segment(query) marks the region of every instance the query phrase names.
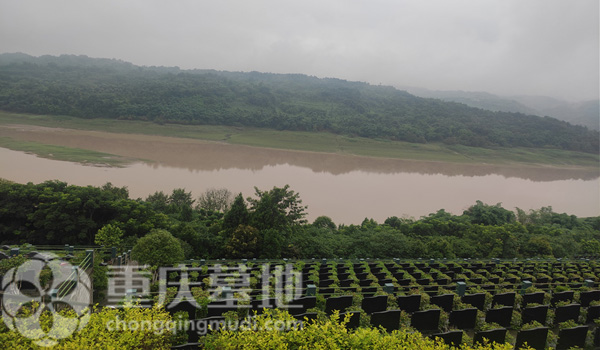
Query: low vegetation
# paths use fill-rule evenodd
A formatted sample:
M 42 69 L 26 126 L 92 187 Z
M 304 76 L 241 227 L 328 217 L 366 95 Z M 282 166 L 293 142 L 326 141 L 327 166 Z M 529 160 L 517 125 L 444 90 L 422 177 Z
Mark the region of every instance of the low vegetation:
M 571 166 L 586 167 L 597 169 L 600 164 L 600 157 L 594 154 L 554 149 L 541 149 L 518 147 L 509 148 L 505 147 L 485 148 L 437 143 L 424 144 L 338 135 L 324 132 L 277 131 L 266 129 L 243 127 L 204 125 L 187 125 L 169 124 L 161 125 L 151 122 L 103 119 L 85 119 L 63 116 L 34 115 L 9 113 L 0 111 L 0 126 L 14 127 L 14 125 L 25 125 L 83 130 L 90 130 L 116 133 L 153 135 L 222 142 L 233 144 L 281 149 L 358 155 L 363 156 L 465 163 L 509 164 L 521 163 L 567 167 Z M 0 147 L 31 152 L 40 156 L 78 162 L 93 163 L 123 164 L 126 160 L 106 154 L 61 146 L 53 146 L 21 140 L 5 129 L 0 139 Z M 61 152 L 53 151 L 60 148 Z
M 0 137 L 0 147 L 18 151 L 22 151 L 34 154 L 44 158 L 82 163 L 98 166 L 122 166 L 128 162 L 121 157 L 105 153 L 89 150 L 60 146 L 44 144 L 36 142 L 32 142 L 12 139 L 7 137 Z

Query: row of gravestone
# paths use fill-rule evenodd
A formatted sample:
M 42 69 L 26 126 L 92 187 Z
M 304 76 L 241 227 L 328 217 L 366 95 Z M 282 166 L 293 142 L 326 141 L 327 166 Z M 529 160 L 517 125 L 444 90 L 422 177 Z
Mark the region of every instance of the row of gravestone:
M 490 283 L 495 285 L 501 283 L 511 284 L 514 285 L 528 278 L 512 277 L 504 277 L 507 275 L 502 274 L 496 277 L 470 277 L 476 274 L 468 271 L 463 272 L 460 277 L 454 272 L 449 272 L 445 273 L 445 277 L 437 273 L 430 274 L 431 278 L 425 276 L 423 272 L 414 270 L 416 271 L 409 272 L 400 270 L 396 270 L 389 274 L 382 272 L 360 272 L 353 274 L 360 280 L 368 280 L 369 275 L 375 278 L 375 282 L 383 280 L 387 282 L 391 282 L 389 276 L 394 278 L 400 286 L 407 286 L 413 283 L 413 278 L 418 285 L 426 285 L 435 284 L 443 286 L 458 282 L 470 282 L 476 284 Z M 556 278 L 540 277 L 535 278 L 534 281 L 536 286 L 541 289 L 547 289 L 551 283 L 557 284 L 578 283 L 582 282 L 582 277 L 566 278 L 561 276 Z M 334 274 L 329 271 L 318 273 L 319 284 L 331 282 Z M 337 272 L 337 279 L 341 281 L 349 280 L 352 275 L 348 272 Z M 310 276 L 309 273 L 303 273 L 303 276 Z
M 447 294 L 431 297 L 429 303 L 448 313 L 450 326 L 462 329 L 471 329 L 475 327 L 478 310 L 485 312 L 485 322 L 490 323 L 496 323 L 504 327 L 510 327 L 513 317 L 515 296 L 510 293 L 501 294 L 494 302 L 495 308 L 484 310 L 485 294 L 480 293 L 462 296 L 462 302 L 471 305 L 471 308 L 453 310 L 454 304 L 454 294 Z M 263 308 L 280 308 L 287 309 L 292 315 L 304 314 L 316 306 L 316 297 L 310 296 L 295 299 L 284 305 L 275 298 L 252 300 L 247 304 L 240 304 L 235 298 L 210 302 L 206 308 L 206 316 L 220 316 L 227 311 L 236 311 L 241 308 L 246 308 L 261 313 Z M 390 311 L 403 311 L 411 315 L 428 310 L 421 310 L 422 295 L 418 294 L 396 297 L 397 310 L 388 310 L 388 295 L 382 295 L 362 298 L 361 307 L 367 315 Z M 559 306 L 554 309 L 554 324 L 570 321 L 578 322 L 582 304 L 572 304 Z M 522 315 L 522 323 L 526 324 L 535 321 L 545 325 L 550 306 L 546 305 L 538 305 L 521 309 Z M 343 311 L 353 307 L 353 296 L 346 296 L 329 297 L 325 301 L 325 313 L 330 314 L 335 310 Z M 199 306 L 188 302 L 170 304 L 167 308 L 168 312 L 186 311 L 190 319 L 196 318 Z M 587 304 L 587 319 L 583 321 L 589 324 L 600 318 L 600 305 L 588 306 Z
M 327 272 L 318 276 L 321 278 L 317 282 L 309 279 L 310 275 L 306 271 L 303 275 L 302 283 L 303 293 L 307 294 L 307 288 L 309 284 L 316 283 L 318 288 L 318 293 L 327 297 L 334 295 L 339 290 L 356 293 L 360 292 L 365 295 L 373 295 L 382 288 L 372 286 L 375 285 L 384 286 L 393 282 L 393 280 L 388 278 L 386 274 L 381 272 L 376 272 L 370 276 L 365 272 L 360 272 L 354 275 L 358 278 L 359 289 L 351 286 L 356 283 L 356 279 L 350 279 L 350 274 L 347 270 L 348 266 L 341 266 L 342 272 L 337 274 L 337 280 L 331 279 L 332 275 Z M 428 286 L 429 280 L 427 279 L 419 281 L 424 288 L 424 292 L 432 296 L 438 294 L 439 286 L 434 285 Z M 492 284 L 490 285 L 480 285 L 481 288 L 493 294 L 498 287 L 506 288 L 518 289 L 519 285 L 510 285 L 504 284 L 500 286 Z M 402 291 L 407 292 L 414 288 L 409 279 L 397 279 L 394 283 L 400 285 Z M 260 295 L 263 291 L 258 289 L 251 292 L 252 296 Z M 205 287 L 202 282 L 191 282 L 196 286 Z M 211 275 L 202 275 L 197 279 L 202 279 Z M 397 291 L 395 287 L 392 292 Z M 404 276 L 394 276 L 398 278 Z M 576 288 L 579 286 L 572 286 Z
M 301 272 L 309 272 L 318 269 L 319 273 L 335 269 L 339 272 L 348 271 L 352 269 L 355 273 L 366 272 L 368 268 L 373 273 L 382 272 L 384 267 L 391 272 L 395 270 L 402 270 L 410 273 L 415 270 L 420 270 L 428 274 L 433 268 L 443 273 L 450 272 L 461 273 L 466 270 L 476 271 L 479 270 L 490 272 L 494 270 L 509 272 L 522 272 L 529 273 L 537 271 L 567 271 L 571 270 L 578 271 L 600 272 L 600 266 L 592 265 L 588 262 L 584 261 L 577 261 L 575 262 L 551 263 L 528 265 L 521 262 L 499 263 L 468 263 L 454 262 L 447 265 L 443 265 L 436 263 L 403 263 L 399 262 L 383 263 L 378 262 L 349 264 L 345 263 L 332 263 L 324 264 L 319 266 L 313 263 L 308 263 L 303 266 Z M 246 271 L 260 270 L 265 267 L 267 267 L 272 270 L 279 266 L 285 266 L 286 262 L 280 263 L 263 263 L 265 264 L 253 263 L 251 267 L 239 262 L 225 262 L 206 266 L 210 270 L 219 270 L 224 267 L 231 268 L 237 268 L 241 265 L 246 266 Z M 188 268 L 194 268 L 193 265 L 187 265 Z
M 551 330 L 547 327 L 537 327 L 530 329 L 522 330 L 518 331 L 515 344 L 515 349 L 520 349 L 527 346 L 536 350 L 544 350 L 551 344 L 547 344 L 548 332 Z M 555 349 L 562 350 L 574 348 L 584 348 L 588 332 L 591 327 L 585 326 L 579 326 L 573 328 L 561 329 L 558 334 L 558 340 Z M 499 328 L 490 330 L 480 331 L 475 333 L 473 339 L 473 343 L 484 343 L 484 339 L 491 342 L 502 343 L 506 342 L 507 328 Z M 451 332 L 433 334 L 429 336 L 435 338 L 439 338 L 448 345 L 459 346 L 462 340 L 463 331 L 449 331 Z M 596 328 L 595 332 L 594 347 L 600 346 L 600 328 Z
M 420 311 L 413 311 L 410 315 L 410 326 L 423 333 L 431 333 L 430 337 L 439 337 L 449 344 L 460 344 L 462 336 L 462 330 L 476 328 L 477 308 L 451 311 L 449 317 L 449 326 L 461 330 L 442 333 L 438 333 L 441 309 L 432 309 Z M 371 326 L 380 327 L 389 332 L 400 328 L 401 310 L 387 310 L 387 296 L 377 296 L 370 298 L 364 298 L 362 302 L 362 308 L 369 317 Z M 489 323 L 496 323 L 505 328 L 475 332 L 474 342 L 482 342 L 484 338 L 494 341 L 503 343 L 512 317 L 512 308 L 508 307 L 497 309 L 488 310 L 485 320 Z M 560 330 L 557 349 L 564 349 L 574 346 L 583 347 L 589 326 L 579 326 L 574 328 Z M 544 349 L 549 328 L 545 327 L 518 331 L 516 344 L 518 348 L 525 343 L 536 349 Z M 304 312 L 316 306 L 316 297 L 307 297 L 295 301 L 294 305 L 300 308 L 288 308 L 297 320 L 309 321 L 317 318 L 318 312 Z M 345 310 L 351 307 L 353 301 L 351 296 L 341 296 L 326 300 L 325 312 L 330 315 L 336 310 Z M 359 328 L 361 313 L 358 311 L 347 311 L 340 314 L 340 319 L 344 319 L 344 314 L 351 314 L 350 320 L 346 326 L 350 328 Z M 220 314 L 209 313 L 207 317 L 199 320 L 195 319 L 195 313 L 188 313 L 188 318 L 197 322 L 212 323 L 220 320 L 224 322 L 225 318 Z M 190 311 L 189 306 L 181 304 L 167 310 L 173 313 L 179 311 Z M 198 335 L 197 329 L 190 333 L 190 343 L 197 342 Z M 420 302 L 419 295 L 411 296 L 414 302 Z M 556 317 L 561 317 L 558 311 Z M 213 330 L 218 329 L 212 326 Z
M 398 280 L 404 280 L 407 274 L 418 280 L 423 280 L 424 273 L 430 273 L 431 267 L 420 266 L 425 264 L 416 264 L 420 267 L 403 264 L 389 263 L 384 265 L 387 270 Z M 378 279 L 382 278 L 386 275 L 382 266 L 373 263 L 370 265 L 356 264 L 352 266 L 344 265 L 335 267 L 337 274 L 343 275 L 338 277 L 339 280 L 343 280 L 350 276 L 350 268 L 359 279 L 361 275 L 366 275 L 370 272 Z M 454 280 L 454 276 L 459 273 L 463 274 L 470 280 L 474 272 L 466 270 L 460 266 L 440 268 L 440 272 L 445 274 L 455 282 L 461 279 Z M 518 270 L 503 268 L 499 267 L 492 264 L 488 265 L 481 264 L 481 266 L 476 265 L 471 267 L 489 272 L 495 269 L 509 273 L 519 273 Z M 320 266 L 318 273 L 319 279 L 327 279 L 331 277 L 333 268 L 331 265 Z M 209 276 L 209 272 L 218 272 L 222 268 L 219 266 L 213 266 L 208 269 L 207 274 L 202 275 L 200 279 Z M 302 270 L 303 274 L 308 274 L 316 270 L 316 265 L 311 266 L 305 266 Z M 259 271 L 262 269 L 261 265 L 247 268 L 246 272 Z M 494 277 L 487 282 L 494 283 L 499 283 L 504 274 L 501 272 L 502 276 Z M 519 278 L 506 278 L 506 282 L 513 283 L 519 282 Z M 484 279 L 477 277 L 471 281 L 479 285 Z M 435 281 L 439 284 L 447 283 L 448 278 L 440 278 L 440 281 Z M 539 283 L 548 283 L 547 277 L 540 277 Z M 275 264 L 269 264 L 269 269 L 273 270 L 278 266 L 282 266 Z M 558 277 L 557 282 L 568 282 L 568 279 Z M 436 272 L 431 276 L 436 279 Z M 534 272 L 529 270 L 525 269 L 525 272 Z

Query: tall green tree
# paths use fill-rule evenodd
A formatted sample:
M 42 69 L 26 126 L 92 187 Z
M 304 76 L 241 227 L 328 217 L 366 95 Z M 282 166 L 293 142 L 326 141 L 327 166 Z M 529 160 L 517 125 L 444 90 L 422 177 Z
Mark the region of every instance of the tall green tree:
M 95 236 L 94 242 L 99 245 L 106 247 L 116 247 L 120 245 L 123 236 L 123 232 L 118 226 L 111 224 L 107 224 L 100 229 Z
M 133 248 L 131 254 L 131 258 L 141 264 L 146 264 L 157 267 L 166 266 L 171 266 L 183 260 L 184 258 L 184 251 L 178 239 L 173 236 L 170 232 L 160 229 L 152 231 L 145 236 L 139 239 L 135 246 Z
M 223 218 L 223 223 L 222 228 L 226 231 L 232 231 L 241 225 L 248 225 L 249 221 L 249 214 L 247 206 L 245 200 L 240 192 L 235 198 L 230 209 L 226 213 Z
M 255 194 L 257 198 L 248 198 L 251 208 L 250 222 L 252 226 L 262 230 L 273 229 L 280 230 L 284 230 L 294 225 L 306 223 L 305 216 L 305 212 L 306 206 L 302 206 L 302 201 L 299 197 L 299 194 L 289 189 L 289 185 L 286 185 L 282 188 L 275 187 L 268 191 L 262 191 L 255 187 Z

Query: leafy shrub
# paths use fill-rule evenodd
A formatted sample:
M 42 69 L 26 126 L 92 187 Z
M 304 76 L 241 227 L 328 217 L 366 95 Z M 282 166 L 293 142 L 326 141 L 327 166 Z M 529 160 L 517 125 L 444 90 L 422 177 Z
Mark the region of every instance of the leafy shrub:
M 370 328 L 359 328 L 353 331 L 347 329 L 345 325 L 350 319 L 340 320 L 337 312 L 328 319 L 314 322 L 304 323 L 302 328 L 292 328 L 287 331 L 281 331 L 268 326 L 287 322 L 294 322 L 293 318 L 287 313 L 275 310 L 256 317 L 256 329 L 231 331 L 224 330 L 206 337 L 204 346 L 208 349 L 250 349 L 383 349 L 394 348 L 436 350 L 449 349 L 448 345 L 423 337 L 419 332 L 409 332 L 405 329 L 396 330 L 388 334 L 380 329 Z M 508 350 L 513 348 L 510 344 L 484 344 L 486 345 L 465 346 L 461 349 L 470 350 Z
M 83 329 L 66 338 L 59 340 L 57 345 L 51 349 L 63 350 L 80 349 L 169 349 L 173 341 L 171 327 L 172 323 L 170 315 L 163 308 L 151 308 L 132 307 L 121 309 L 115 309 L 107 308 L 96 310 L 90 314 L 89 321 Z M 52 316 L 51 312 L 43 311 L 39 319 L 41 328 L 45 332 L 54 327 L 53 332 L 60 334 L 65 331 L 68 323 L 76 316 L 73 310 L 65 309 L 58 313 L 64 318 L 60 319 Z M 3 326 L 0 330 L 0 342 L 5 349 L 42 349 L 30 340 L 15 330 L 10 330 Z M 129 326 L 134 324 L 138 326 Z

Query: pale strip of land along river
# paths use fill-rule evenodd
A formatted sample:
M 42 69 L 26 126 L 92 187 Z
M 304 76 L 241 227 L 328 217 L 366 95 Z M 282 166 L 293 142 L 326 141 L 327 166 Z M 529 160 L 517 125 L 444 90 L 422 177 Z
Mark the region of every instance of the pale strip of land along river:
M 600 215 L 600 171 L 593 169 L 542 167 L 518 165 L 489 165 L 420 161 L 364 157 L 349 155 L 260 148 L 180 138 L 26 126 L 0 127 L 0 137 L 7 136 L 15 139 L 99 151 L 131 159 L 142 159 L 147 161 L 135 161 L 123 167 L 100 167 L 40 158 L 30 154 L 0 148 L 0 177 L 21 183 L 42 181 L 56 179 L 78 185 L 101 185 L 109 181 L 116 186 L 127 186 L 132 198 L 144 198 L 158 190 L 169 194 L 174 188 L 184 188 L 197 196 L 209 188 L 227 188 L 235 194 L 242 192 L 246 198 L 254 194 L 254 186 L 264 190 L 289 184 L 291 189 L 299 193 L 311 220 L 321 215 L 329 216 L 337 223 L 358 224 L 365 218 L 372 218 L 380 222 L 391 216 L 419 218 L 442 209 L 458 215 L 477 200 L 490 204 L 501 203 L 507 209 L 518 207 L 525 210 L 551 206 L 557 212 L 564 212 L 582 217 Z

